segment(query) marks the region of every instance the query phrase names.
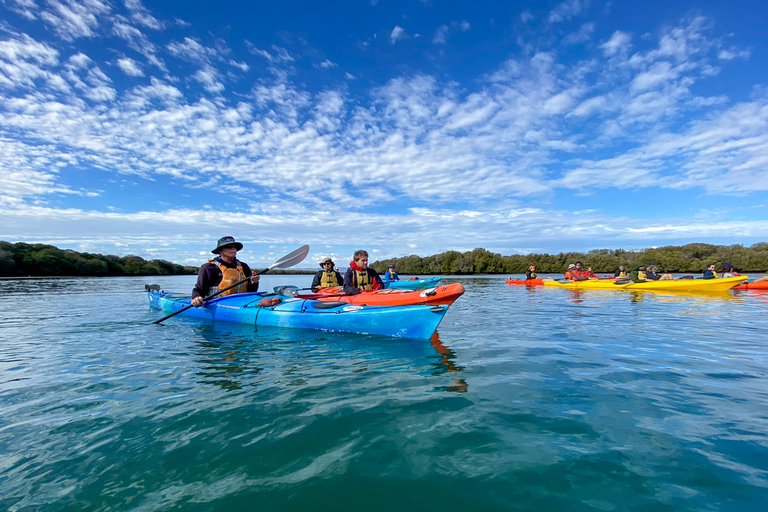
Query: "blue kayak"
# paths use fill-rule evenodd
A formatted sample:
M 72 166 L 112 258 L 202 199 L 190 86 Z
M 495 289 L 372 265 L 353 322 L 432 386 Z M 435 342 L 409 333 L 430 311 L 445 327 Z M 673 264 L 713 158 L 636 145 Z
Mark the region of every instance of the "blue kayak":
M 434 333 L 449 308 L 441 305 L 377 306 L 355 305 L 339 302 L 327 302 L 298 298 L 282 298 L 282 302 L 273 306 L 259 306 L 266 294 L 259 293 L 244 293 L 213 298 L 200 307 L 188 309 L 178 315 L 216 321 L 222 321 L 264 326 L 313 329 L 381 335 L 393 337 L 428 338 Z M 191 296 L 151 290 L 147 292 L 150 305 L 167 313 L 177 311 L 190 304 Z
M 392 281 L 385 283 L 385 288 L 416 290 L 430 288 L 436 286 L 441 279 L 441 277 L 433 277 L 433 278 L 414 280 L 408 280 Z

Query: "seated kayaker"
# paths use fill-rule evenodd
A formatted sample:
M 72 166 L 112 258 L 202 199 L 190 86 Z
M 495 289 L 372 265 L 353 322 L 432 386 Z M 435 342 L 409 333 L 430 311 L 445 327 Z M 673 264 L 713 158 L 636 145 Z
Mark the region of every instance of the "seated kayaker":
M 368 260 L 369 256 L 366 250 L 359 250 L 354 253 L 353 259 L 350 263 L 350 267 L 347 271 L 344 277 L 344 293 L 348 295 L 355 295 L 364 291 L 377 290 L 383 288 L 383 284 L 379 275 L 374 269 L 368 267 Z
M 339 272 L 334 267 L 334 263 L 332 259 L 328 257 L 325 257 L 320 264 L 322 269 L 315 274 L 311 287 L 313 291 L 317 292 L 319 289 L 342 286 L 343 284 L 343 278 Z
M 382 281 L 385 283 L 389 283 L 395 281 L 400 281 L 399 275 L 395 271 L 395 265 L 389 265 L 388 269 L 382 277 Z
M 236 259 L 237 252 L 242 249 L 243 245 L 230 236 L 225 236 L 218 240 L 216 248 L 210 252 L 219 256 L 210 260 L 199 269 L 197 282 L 193 289 L 191 304 L 196 307 L 202 305 L 206 296 L 217 292 L 243 280 L 248 280 L 218 296 L 224 296 L 238 293 L 258 291 L 260 275 L 253 273 L 247 264 Z
M 659 274 L 657 271 L 658 269 L 656 265 L 650 265 L 647 267 L 646 278 L 648 280 L 673 280 L 674 278 L 672 275 L 667 273 L 663 274 Z
M 618 270 L 614 273 L 614 277 L 627 277 L 628 275 L 625 269 L 625 265 L 620 265 Z
M 587 277 L 590 279 L 599 279 L 599 278 L 592 270 L 590 266 L 585 272 Z
M 574 267 L 571 271 L 572 277 L 573 275 L 573 280 L 585 280 L 589 278 L 587 271 L 583 270 L 583 266 L 582 263 L 577 261 Z
M 526 273 L 526 275 L 525 279 L 527 280 L 536 279 L 537 275 L 535 271 L 536 269 L 535 265 L 531 265 Z
M 716 265 L 714 264 L 710 264 L 702 273 L 702 278 L 705 279 L 714 279 L 718 278 L 718 275 L 716 271 Z
M 638 283 L 647 282 L 646 268 L 643 263 L 636 263 L 633 268 L 629 275 L 629 279 L 633 282 Z
M 723 278 L 732 277 L 739 277 L 740 275 L 739 273 L 734 270 L 733 266 L 729 263 L 723 263 L 723 272 L 722 276 Z

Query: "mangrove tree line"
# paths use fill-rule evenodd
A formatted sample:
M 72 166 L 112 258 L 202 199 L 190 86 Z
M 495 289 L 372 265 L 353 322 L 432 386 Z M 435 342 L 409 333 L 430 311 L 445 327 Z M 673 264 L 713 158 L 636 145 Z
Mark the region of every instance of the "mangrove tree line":
M 141 257 L 132 255 L 121 257 L 110 255 L 106 256 L 60 249 L 54 246 L 41 244 L 11 243 L 0 241 L 0 276 L 6 277 L 27 276 L 107 276 L 196 274 L 196 267 L 178 265 L 164 260 L 145 260 Z
M 700 272 L 710 264 L 715 264 L 720 271 L 724 262 L 730 263 L 738 270 L 744 272 L 765 272 L 768 268 L 768 243 L 763 242 L 747 247 L 736 245 L 727 246 L 696 243 L 679 246 L 669 246 L 633 251 L 601 249 L 585 253 L 573 252 L 553 254 L 535 254 L 503 256 L 480 248 L 465 252 L 450 251 L 426 257 L 412 256 L 375 261 L 371 266 L 382 274 L 393 263 L 398 273 L 411 275 L 428 274 L 524 274 L 530 265 L 535 265 L 538 273 L 563 273 L 569 263 L 582 262 L 585 268 L 591 267 L 596 273 L 613 273 L 621 264 L 629 268 L 637 263 L 654 264 L 665 272 L 683 273 Z

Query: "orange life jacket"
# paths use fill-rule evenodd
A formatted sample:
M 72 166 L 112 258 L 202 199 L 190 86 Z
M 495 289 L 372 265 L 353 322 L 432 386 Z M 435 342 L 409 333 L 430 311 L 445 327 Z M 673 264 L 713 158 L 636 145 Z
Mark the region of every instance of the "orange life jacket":
M 246 278 L 242 265 L 239 261 L 235 260 L 237 266 L 234 268 L 226 266 L 225 264 L 216 260 L 209 260 L 210 263 L 218 266 L 222 274 L 222 279 L 217 287 L 212 287 L 212 291 L 208 293 L 215 293 L 220 290 L 224 289 Z M 237 286 L 220 294 L 221 296 L 225 296 L 245 292 L 248 284 L 246 281 Z

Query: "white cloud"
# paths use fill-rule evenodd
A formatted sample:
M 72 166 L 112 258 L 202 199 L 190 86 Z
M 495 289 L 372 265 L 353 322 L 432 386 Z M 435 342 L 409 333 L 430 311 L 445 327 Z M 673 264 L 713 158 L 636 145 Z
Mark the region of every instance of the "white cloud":
M 610 56 L 616 55 L 618 53 L 627 51 L 630 47 L 631 35 L 625 32 L 619 31 L 615 31 L 609 40 L 600 46 L 604 50 L 605 55 Z
M 722 49 L 718 54 L 718 58 L 722 60 L 732 60 L 738 58 L 749 59 L 751 52 L 750 50 L 744 50 L 736 48 L 731 49 Z
M 443 24 L 437 29 L 433 38 L 433 43 L 438 44 L 444 44 L 447 40 L 449 29 L 447 25 Z
M 151 15 L 149 11 L 144 6 L 140 0 L 124 0 L 126 6 L 131 12 L 131 19 L 140 24 L 152 29 L 159 30 L 164 28 L 164 24 Z
M 563 44 L 570 45 L 582 43 L 590 40 L 595 30 L 595 25 L 593 22 L 589 22 L 582 25 L 578 31 L 570 34 L 563 38 Z
M 140 65 L 132 59 L 128 58 L 121 58 L 116 61 L 118 66 L 127 76 L 144 76 L 143 72 Z
M 390 34 L 390 40 L 391 44 L 395 44 L 397 41 L 405 38 L 405 32 L 403 28 L 399 26 L 395 26 L 391 33 Z
M 579 14 L 584 6 L 580 0 L 568 0 L 559 4 L 550 12 L 548 20 L 551 23 L 555 23 L 571 19 L 575 15 Z M 589 0 L 582 0 L 586 3 Z
M 71 41 L 81 37 L 94 37 L 96 29 L 99 25 L 99 18 L 112 10 L 108 3 L 98 0 L 85 0 L 78 2 L 71 0 L 47 0 L 48 8 L 40 12 L 40 16 L 54 31 L 62 40 Z

